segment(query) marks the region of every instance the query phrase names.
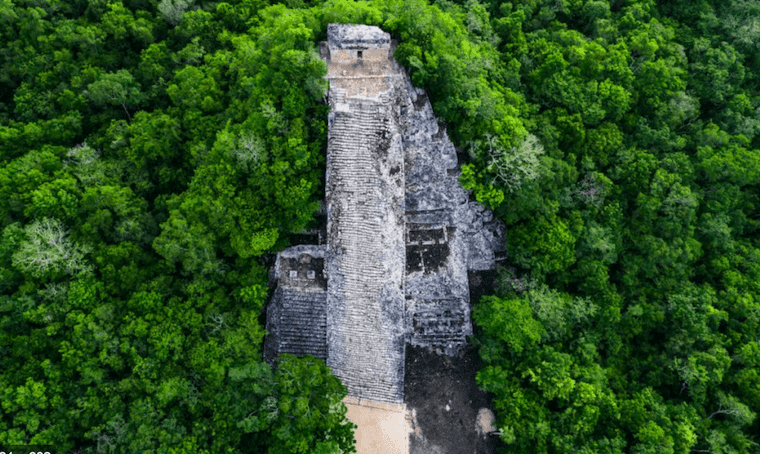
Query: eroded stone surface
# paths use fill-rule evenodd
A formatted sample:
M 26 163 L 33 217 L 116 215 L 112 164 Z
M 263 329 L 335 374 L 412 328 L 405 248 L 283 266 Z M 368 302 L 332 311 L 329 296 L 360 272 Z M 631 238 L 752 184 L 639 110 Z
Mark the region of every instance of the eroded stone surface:
M 505 227 L 478 203 L 469 202 L 470 192 L 460 187 L 456 149 L 439 123 L 423 90 L 413 87 L 406 71 L 392 58 L 397 43 L 377 27 L 329 24 L 327 42 L 320 43 L 321 58 L 328 64 L 329 98 L 327 167 L 326 178 L 326 245 L 309 249 L 301 245 L 279 253 L 275 275 L 281 289 L 312 294 L 315 306 L 322 301 L 315 294 L 325 295 L 325 310 L 308 312 L 303 306 L 285 304 L 286 298 L 304 299 L 279 292 L 266 328 L 273 334 L 266 345 L 269 358 L 303 341 L 276 323 L 303 323 L 298 314 L 311 314 L 320 327 L 324 318 L 326 362 L 349 389 L 349 396 L 383 402 L 403 402 L 405 344 L 432 347 L 453 357 L 472 333 L 469 306 L 468 270 L 494 269 L 496 253 L 504 252 Z M 301 277 L 313 267 L 324 267 L 324 279 Z M 319 343 L 320 330 L 310 337 Z

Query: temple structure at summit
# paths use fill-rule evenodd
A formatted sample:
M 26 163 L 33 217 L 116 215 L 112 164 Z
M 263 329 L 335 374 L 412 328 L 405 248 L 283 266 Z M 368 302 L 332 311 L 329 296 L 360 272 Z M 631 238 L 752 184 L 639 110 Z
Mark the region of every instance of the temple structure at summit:
M 362 25 L 329 24 L 327 42 L 320 43 L 320 53 L 328 68 L 328 100 L 330 105 L 325 200 L 326 229 L 317 244 L 293 246 L 279 253 L 272 274 L 278 285 L 267 310 L 265 357 L 272 365 L 280 353 L 321 357 L 349 390 L 349 397 L 389 403 L 403 402 L 405 344 L 431 347 L 454 356 L 472 333 L 469 304 L 468 270 L 493 270 L 497 257 L 505 252 L 505 227 L 460 186 L 456 150 L 436 119 L 424 91 L 412 86 L 408 74 L 392 57 L 397 43 L 379 28 Z

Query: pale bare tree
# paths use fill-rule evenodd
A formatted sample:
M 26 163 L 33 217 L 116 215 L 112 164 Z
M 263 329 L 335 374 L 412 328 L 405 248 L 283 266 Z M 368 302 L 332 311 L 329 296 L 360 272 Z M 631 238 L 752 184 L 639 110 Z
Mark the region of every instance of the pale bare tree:
M 73 275 L 83 272 L 92 272 L 92 267 L 86 262 L 84 255 L 91 251 L 86 247 L 75 243 L 70 240 L 67 232 L 60 221 L 54 218 L 44 218 L 35 221 L 25 227 L 27 239 L 21 243 L 18 250 L 12 257 L 12 264 L 21 271 L 29 274 L 34 277 L 41 277 L 50 271 L 57 273 L 63 273 Z
M 161 13 L 163 18 L 168 22 L 175 26 L 181 23 L 184 14 L 192 4 L 194 0 L 161 0 L 158 5 L 158 9 Z
M 494 175 L 490 184 L 492 185 L 498 180 L 507 188 L 508 192 L 514 192 L 525 182 L 536 179 L 539 175 L 540 157 L 545 152 L 536 135 L 527 134 L 522 140 L 518 146 L 513 147 L 509 150 L 505 150 L 500 146 L 498 138 L 487 132 L 484 141 L 478 141 L 475 147 L 479 149 L 487 147 L 484 151 L 488 164 L 486 169 Z

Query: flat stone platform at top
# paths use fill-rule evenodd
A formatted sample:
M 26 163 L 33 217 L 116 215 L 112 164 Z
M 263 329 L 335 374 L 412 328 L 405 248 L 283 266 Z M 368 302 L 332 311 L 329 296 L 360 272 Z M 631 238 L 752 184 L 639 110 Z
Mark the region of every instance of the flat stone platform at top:
M 395 42 L 390 39 L 390 34 L 383 32 L 378 28 L 364 25 L 328 24 L 328 41 L 320 44 L 320 52 L 328 67 L 328 73 L 326 77 L 330 82 L 329 91 L 331 100 L 336 104 L 333 109 L 338 110 L 345 108 L 345 99 L 349 98 L 371 100 L 388 106 L 393 100 L 391 95 L 394 83 L 401 85 L 406 75 L 402 67 L 396 63 L 392 56 L 395 49 Z
M 343 24 L 329 24 L 328 29 L 328 44 L 332 50 L 345 49 L 365 49 L 369 48 L 382 49 L 389 49 L 391 41 L 390 34 L 375 26 Z

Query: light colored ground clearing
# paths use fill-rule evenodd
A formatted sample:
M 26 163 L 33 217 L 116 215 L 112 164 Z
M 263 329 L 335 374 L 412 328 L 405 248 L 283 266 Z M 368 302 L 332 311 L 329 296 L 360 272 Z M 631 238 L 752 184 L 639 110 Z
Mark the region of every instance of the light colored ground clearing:
M 413 432 L 413 417 L 408 414 L 406 404 L 390 404 L 363 400 L 359 402 L 356 398 L 346 397 L 343 401 L 347 408 L 346 418 L 358 426 L 355 432 L 357 454 L 409 454 L 409 434 Z
M 489 409 L 485 408 L 481 408 L 478 413 L 477 420 L 477 430 L 480 435 L 485 435 L 496 430 L 496 428 L 492 425 L 495 421 L 495 416 L 493 412 Z

